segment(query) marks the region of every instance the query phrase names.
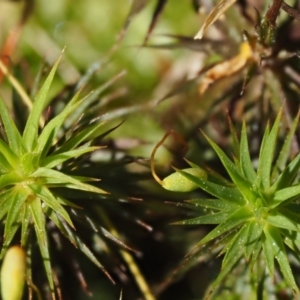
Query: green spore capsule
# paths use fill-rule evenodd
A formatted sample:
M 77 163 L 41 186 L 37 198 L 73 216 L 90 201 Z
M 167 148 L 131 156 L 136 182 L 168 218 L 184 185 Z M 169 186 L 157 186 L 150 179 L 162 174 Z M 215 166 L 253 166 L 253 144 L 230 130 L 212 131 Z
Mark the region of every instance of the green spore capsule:
M 175 172 L 168 176 L 162 181 L 162 185 L 165 189 L 176 192 L 190 192 L 200 187 L 197 185 L 192 181 L 187 178 L 183 175 L 178 172 Z M 203 170 L 200 168 L 186 168 L 188 169 L 183 169 L 182 171 L 190 174 L 199 178 L 206 180 L 207 178 L 207 173 Z
M 3 261 L 1 271 L 1 295 L 3 300 L 21 300 L 24 286 L 25 282 L 26 262 L 26 255 L 24 251 L 21 247 L 17 246 L 13 246 L 7 250 L 6 254 Z

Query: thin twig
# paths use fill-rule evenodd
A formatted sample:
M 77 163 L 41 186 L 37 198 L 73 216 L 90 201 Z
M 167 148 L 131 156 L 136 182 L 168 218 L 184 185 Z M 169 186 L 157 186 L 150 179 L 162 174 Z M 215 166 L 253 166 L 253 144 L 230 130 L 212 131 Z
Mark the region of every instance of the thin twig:
M 266 19 L 268 20 L 271 26 L 275 27 L 276 25 L 276 20 L 279 14 L 279 11 L 281 7 L 283 0 L 273 0 L 273 2 L 271 6 L 268 10 L 266 15 Z
M 292 17 L 298 20 L 300 20 L 300 12 L 289 5 L 283 1 L 281 5 L 281 8 Z

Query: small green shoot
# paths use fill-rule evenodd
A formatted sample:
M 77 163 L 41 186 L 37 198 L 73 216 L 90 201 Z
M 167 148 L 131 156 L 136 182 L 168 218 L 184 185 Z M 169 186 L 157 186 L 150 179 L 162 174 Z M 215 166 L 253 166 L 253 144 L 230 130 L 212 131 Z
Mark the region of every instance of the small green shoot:
M 240 261 L 244 257 L 247 265 L 251 268 L 264 257 L 267 273 L 273 279 L 276 266 L 278 265 L 285 281 L 295 294 L 300 293 L 294 278 L 287 253 L 293 253 L 297 256 L 300 250 L 300 226 L 299 207 L 300 185 L 297 177 L 300 165 L 300 154 L 289 162 L 288 154 L 297 125 L 299 116 L 296 117 L 292 126 L 281 149 L 277 148 L 277 136 L 280 128 L 282 111 L 280 111 L 271 129 L 266 128 L 260 150 L 257 170 L 252 164 L 249 150 L 245 122 L 243 125 L 240 142 L 235 139 L 235 145 L 238 141 L 238 153 L 235 153 L 235 159 L 231 160 L 218 145 L 206 136 L 207 140 L 217 154 L 231 179 L 231 183 L 224 180 L 224 184 L 211 181 L 215 174 L 207 169 L 208 177 L 198 176 L 186 170 L 176 170 L 179 174 L 183 176 L 201 189 L 216 198 L 214 199 L 196 199 L 187 201 L 193 206 L 202 207 L 203 215 L 196 218 L 175 223 L 185 225 L 213 224 L 218 225 L 198 243 L 195 249 L 199 249 L 205 245 L 219 246 L 223 249 L 220 254 L 224 254 L 221 271 L 211 287 L 208 297 L 215 292 L 225 278 Z M 278 159 L 274 154 L 279 152 Z M 236 136 L 235 131 L 232 136 Z M 191 253 L 191 257 L 195 254 Z
M 91 142 L 96 138 L 106 133 L 102 128 L 102 123 L 95 119 L 84 129 L 74 131 L 64 143 L 57 143 L 59 130 L 67 118 L 84 102 L 85 98 L 81 99 L 78 92 L 70 101 L 61 112 L 41 128 L 44 110 L 49 103 L 48 94 L 60 60 L 59 58 L 35 98 L 23 133 L 19 132 L 3 100 L 0 97 L 0 115 L 5 134 L 0 140 L 0 185 L 1 189 L 0 198 L 0 219 L 4 224 L 4 239 L 0 256 L 1 260 L 9 248 L 16 234 L 20 231 L 20 244 L 25 250 L 28 246 L 28 233 L 33 227 L 37 239 L 53 299 L 56 297 L 54 281 L 51 264 L 51 256 L 46 226 L 47 222 L 51 220 L 68 240 L 80 250 L 94 263 L 103 270 L 101 264 L 89 249 L 76 234 L 74 225 L 67 208 L 74 204 L 54 193 L 53 187 L 76 189 L 92 193 L 106 194 L 107 192 L 86 182 L 95 180 L 92 178 L 78 177 L 63 173 L 61 166 L 65 162 L 101 148 L 96 146 L 91 146 Z

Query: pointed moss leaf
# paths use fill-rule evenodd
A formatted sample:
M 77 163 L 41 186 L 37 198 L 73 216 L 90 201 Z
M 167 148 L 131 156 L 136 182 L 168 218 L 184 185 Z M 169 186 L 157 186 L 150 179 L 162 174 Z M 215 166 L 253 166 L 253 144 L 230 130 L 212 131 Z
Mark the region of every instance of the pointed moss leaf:
M 29 225 L 31 221 L 31 214 L 27 204 L 25 203 L 22 208 L 22 217 L 21 222 L 22 226 L 21 231 L 21 246 L 24 247 L 25 247 L 27 243 L 28 229 Z
M 275 255 L 273 251 L 273 240 L 268 233 L 263 235 L 262 242 L 263 251 L 265 258 L 268 270 L 270 274 L 270 277 L 273 278 L 274 276 L 274 268 L 275 264 L 274 263 L 275 259 Z M 268 230 L 269 229 L 265 229 L 266 233 Z
M 265 231 L 266 236 L 270 239 L 270 243 L 272 243 L 273 251 L 275 257 L 279 264 L 282 273 L 287 283 L 295 292 L 299 293 L 299 291 L 292 273 L 289 261 L 287 257 L 282 239 L 281 234 L 279 229 L 273 226 L 268 226 Z
M 238 206 L 238 205 L 232 202 L 224 200 L 214 199 L 191 199 L 193 200 L 188 200 L 185 202 L 193 204 L 198 207 L 200 206 L 206 209 L 209 208 L 222 211 L 227 210 L 229 210 L 235 208 L 235 210 Z
M 56 212 L 51 209 L 47 208 L 46 210 L 45 208 L 45 213 L 52 221 L 65 237 L 70 240 L 70 241 L 77 249 L 77 244 L 74 238 L 73 239 L 73 234 L 70 234 L 71 229 L 72 230 L 64 221 L 60 219 Z
M 292 249 L 298 254 L 300 251 L 300 233 L 298 232 L 292 232 L 292 234 L 286 234 L 284 237 L 284 242 Z
M 13 239 L 17 232 L 19 228 L 19 226 L 13 226 L 8 232 L 7 236 L 2 245 L 0 256 L 0 260 L 2 260 L 7 250 L 11 245 Z
M 258 222 L 254 219 L 253 221 L 249 222 L 248 221 L 247 229 L 248 227 L 247 237 L 245 245 L 245 255 L 247 260 L 249 261 L 251 256 L 252 256 L 252 260 L 256 261 L 255 260 L 254 253 L 256 250 L 260 251 L 260 245 L 263 228 L 262 222 Z
M 39 183 L 45 185 L 49 186 L 50 187 L 67 187 L 65 186 L 69 185 L 66 181 L 62 181 L 62 179 L 61 178 L 47 177 L 40 178 L 42 177 L 39 178 Z
M 276 213 L 269 213 L 265 218 L 266 221 L 270 224 L 276 227 L 290 230 L 295 231 L 299 231 L 300 229 L 300 224 L 295 222 L 287 216 L 283 215 L 278 211 L 274 212 Z
M 38 139 L 38 147 L 37 152 L 40 153 L 42 152 L 42 157 L 45 157 L 57 134 L 60 128 L 68 115 L 78 107 L 84 99 L 81 99 L 83 100 L 77 102 L 77 100 L 79 96 L 79 91 L 73 98 L 65 107 L 62 112 L 61 112 L 48 123 L 46 125 L 43 129 Z
M 280 213 L 287 218 L 288 218 L 294 222 L 298 224 L 300 224 L 300 212 L 299 214 L 300 208 L 298 204 L 293 204 L 288 206 L 280 208 Z
M 62 197 L 56 195 L 56 197 L 55 195 L 57 201 L 62 205 L 66 206 L 66 205 L 74 208 L 81 209 L 83 208 Z
M 21 187 L 17 188 L 15 188 L 13 193 L 11 194 L 12 198 L 10 200 L 10 205 L 6 219 L 4 233 L 4 238 L 6 239 L 9 234 L 9 233 L 15 226 L 19 226 L 20 217 L 24 203 L 27 199 L 30 193 L 30 191 Z
M 6 192 L 2 194 L 1 193 L 0 200 L 0 220 L 4 219 L 3 218 L 7 213 L 10 207 L 11 203 L 11 201 L 9 200 L 13 199 L 14 195 L 15 194 L 14 189 L 11 189 Z
M 11 185 L 11 186 L 22 181 L 22 179 L 18 174 L 14 173 L 8 173 L 1 176 L 0 177 L 0 189 L 2 189 L 6 187 Z
M 233 163 L 226 155 L 220 147 L 216 144 L 209 138 L 205 135 L 206 138 L 217 154 L 222 163 L 226 169 L 230 177 L 235 184 L 237 189 L 241 192 L 248 201 L 252 202 L 256 199 L 253 198 L 252 188 L 252 184 L 244 177 L 242 175 L 237 168 Z
M 51 155 L 40 161 L 40 166 L 43 167 L 50 168 L 48 169 L 53 168 L 58 165 L 72 158 L 75 158 L 80 156 L 86 153 L 92 152 L 100 148 L 98 147 L 85 147 L 87 148 L 82 147 L 82 148 L 69 151 L 65 152 L 55 155 Z
M 203 35 L 205 30 L 215 22 L 230 6 L 236 2 L 236 0 L 219 0 L 207 17 L 203 25 L 200 30 L 195 37 L 195 39 L 202 39 Z
M 12 167 L 12 168 L 16 169 L 18 166 L 18 157 L 6 143 L 0 138 L 0 153 L 5 157 L 8 162 Z
M 273 178 L 279 174 L 277 174 L 278 170 L 280 173 L 280 177 L 287 177 L 288 173 L 287 172 L 284 176 L 281 172 L 281 170 L 284 170 L 287 162 L 290 157 L 290 150 L 292 146 L 292 143 L 294 139 L 294 135 L 298 125 L 300 112 L 299 111 L 293 122 L 291 127 L 288 131 L 287 135 L 285 139 L 279 155 L 273 168 L 272 178 Z M 273 189 L 278 191 L 278 188 Z M 294 176 L 292 175 L 291 174 L 290 178 Z M 288 183 L 285 185 L 289 185 Z M 284 186 L 284 182 L 283 185 L 281 186 Z M 297 157 L 299 156 L 298 154 Z
M 231 119 L 232 118 L 228 118 L 229 125 L 230 129 L 231 136 L 233 143 L 233 149 L 235 157 L 237 157 L 238 160 L 240 160 L 240 143 L 238 139 L 236 131 Z
M 248 143 L 247 139 L 246 128 L 245 122 L 244 121 L 243 125 L 241 137 L 240 150 L 240 162 L 243 174 L 250 182 L 253 182 L 256 176 L 250 156 Z
M 76 148 L 78 145 L 86 141 L 89 141 L 93 139 L 98 137 L 103 132 L 102 128 L 104 123 L 102 123 L 96 122 L 85 128 L 65 142 L 61 147 L 56 150 L 54 154 L 58 154 L 66 152 Z M 107 133 L 112 131 L 116 129 L 116 128 L 120 126 L 118 125 L 108 131 Z
M 37 236 L 39 241 L 42 241 L 43 245 L 47 245 L 47 240 L 46 233 L 44 215 L 42 209 L 42 203 L 40 198 L 33 196 L 33 198 L 28 201 L 28 207 L 31 213 L 33 220 Z
M 261 144 L 259 152 L 259 157 L 260 159 L 262 157 L 264 149 L 267 147 L 267 143 L 270 131 L 269 124 L 268 122 L 267 125 L 265 129 Z M 259 159 L 258 163 L 257 174 L 256 178 L 254 182 L 254 185 L 259 187 L 263 185 L 261 183 L 262 179 L 262 174 L 261 167 L 262 169 L 261 163 L 262 165 L 262 161 L 263 160 Z
M 236 157 L 233 157 L 233 161 L 235 165 L 235 166 L 244 177 L 245 175 L 243 174 L 243 170 L 242 169 L 240 160 Z
M 119 246 L 126 250 L 128 250 L 136 253 L 139 254 L 140 252 L 135 249 L 132 248 L 127 245 L 122 241 L 118 238 L 116 237 L 107 230 L 105 228 L 101 227 L 101 230 L 104 236 L 115 243 Z
M 192 162 L 186 159 L 184 159 L 189 165 L 191 168 L 199 168 L 202 169 L 196 164 L 195 164 Z
M 65 209 L 63 207 L 56 199 L 54 195 L 49 191 L 49 189 L 44 186 L 36 185 L 33 184 L 28 187 L 34 192 L 34 194 L 37 196 L 48 206 L 54 210 L 55 212 L 60 214 L 68 224 L 72 227 L 74 227 L 69 215 Z
M 277 179 L 274 183 L 271 188 L 271 191 L 277 191 L 291 185 L 297 174 L 299 170 L 300 166 L 300 152 L 281 173 Z
M 77 235 L 73 232 L 69 231 L 69 234 L 73 234 L 73 239 L 74 239 L 79 250 L 87 256 L 96 266 L 100 268 L 109 279 L 113 282 L 114 282 L 110 275 L 109 274 L 102 265 L 92 252 L 82 241 L 79 237 L 78 235 Z
M 296 185 L 294 186 L 288 187 L 280 190 L 276 192 L 275 193 L 270 206 L 271 207 L 273 208 L 294 197 L 299 195 L 300 193 L 300 185 Z
M 253 269 L 256 262 L 258 262 L 261 256 L 262 248 L 262 239 L 259 239 L 256 244 L 255 247 L 253 247 L 252 255 L 251 255 L 249 263 L 249 269 L 251 270 Z
M 39 125 L 39 121 L 43 111 L 47 103 L 47 96 L 55 74 L 61 58 L 61 55 L 52 68 L 49 74 L 37 95 L 34 101 L 33 106 L 27 121 L 23 134 L 23 141 L 28 151 L 32 152 L 37 144 Z
M 238 205 L 242 205 L 246 203 L 246 201 L 243 197 L 239 190 L 235 188 L 228 187 L 210 182 L 199 177 L 193 176 L 194 175 L 178 170 L 176 171 L 181 174 L 185 177 L 192 181 L 196 184 L 203 190 L 208 193 L 220 199 L 224 199 L 226 201 L 238 204 Z
M 52 295 L 52 298 L 55 299 L 54 292 L 54 282 L 52 272 L 48 240 L 45 226 L 45 222 L 44 213 L 43 213 L 41 200 L 39 198 L 35 197 L 28 205 L 31 212 L 37 239 L 41 254 L 48 281 Z
M 3 101 L 1 97 L 0 98 L 0 114 L 1 118 L 7 138 L 10 147 L 13 152 L 17 155 L 21 155 L 23 150 L 23 144 L 21 136 L 11 116 L 11 115 Z
M 219 225 L 204 237 L 198 244 L 198 245 L 202 245 L 218 237 L 236 227 L 240 225 L 246 221 L 252 218 L 253 216 L 252 212 L 246 207 L 241 207 L 240 209 L 236 210 L 233 214 L 228 217 L 226 222 L 222 223 Z
M 191 180 L 181 174 L 182 171 L 193 175 L 199 177 L 204 180 L 208 179 L 207 178 L 207 175 L 205 171 L 199 168 L 187 168 L 189 169 L 185 169 L 180 172 L 175 172 L 168 176 L 162 181 L 162 185 L 165 189 L 176 192 L 187 192 L 192 191 L 200 187 Z
M 299 255 L 300 251 L 300 236 L 299 232 L 293 232 L 292 234 L 286 235 L 284 237 L 284 243 L 291 249 L 296 252 L 297 255 Z
M 247 239 L 248 225 L 246 222 L 241 228 L 235 235 L 224 249 L 224 253 L 226 250 L 226 253 L 222 262 L 222 268 L 226 267 L 226 265 L 230 264 L 231 261 L 235 259 L 235 257 L 240 255 L 240 253 L 244 253 L 245 249 L 245 246 Z
M 219 224 L 226 221 L 229 215 L 231 215 L 233 211 L 223 211 L 221 212 L 213 213 L 203 216 L 197 217 L 195 218 L 182 221 L 173 223 L 171 224 L 178 225 L 187 225 L 206 224 Z
M 42 167 L 32 174 L 31 175 L 32 178 L 39 177 L 52 178 L 56 180 L 66 187 L 70 185 L 67 184 L 71 184 L 72 187 L 77 189 L 80 190 L 97 193 L 106 194 L 107 192 L 101 189 L 91 185 L 87 184 L 84 183 L 68 175 L 62 173 L 58 171 Z
M 27 152 L 20 157 L 20 170 L 24 175 L 28 175 L 34 171 L 38 166 L 38 153 L 28 152 Z
M 14 170 L 14 169 L 3 154 L 1 152 L 0 155 L 0 175 L 7 173 Z
M 224 267 L 223 266 L 218 276 L 215 280 L 211 286 L 209 291 L 205 298 L 205 299 L 209 299 L 214 292 L 220 285 L 221 283 L 225 278 L 232 270 L 233 268 L 238 262 L 241 258 L 242 256 L 242 252 L 238 253 L 237 254 L 237 255 L 232 258 L 234 259 L 230 260 Z
M 258 181 L 259 184 L 260 182 L 265 189 L 269 189 L 271 184 L 270 180 L 271 176 L 271 170 L 273 162 L 276 145 L 277 136 L 280 124 L 281 115 L 282 113 L 282 109 L 278 114 L 274 124 L 270 132 L 267 137 L 266 139 L 264 135 L 264 137 L 263 142 L 261 148 L 259 159 L 259 165 L 257 173 Z
M 115 83 L 126 74 L 126 71 L 121 71 L 116 75 L 114 76 L 87 96 L 85 101 L 81 103 L 81 104 L 72 115 L 69 116 L 65 123 L 66 128 L 68 128 L 78 120 L 82 114 L 84 114 L 88 108 L 89 107 L 95 102 L 98 102 L 99 98 L 99 95 Z
M 28 195 L 26 191 L 26 190 L 21 188 L 18 192 L 16 189 L 15 189 L 9 193 L 9 198 L 6 199 L 10 201 L 5 201 L 5 206 L 4 208 L 1 204 L 1 213 L 5 215 L 5 211 L 7 211 L 7 215 L 4 232 L 4 240 L 1 251 L 0 255 L 0 259 L 2 259 L 6 251 L 10 245 L 19 227 L 21 219 L 20 218 L 20 204 L 24 202 L 26 199 Z M 17 207 L 13 207 L 14 203 Z M 2 212 L 2 209 L 4 209 L 4 212 Z M 9 206 L 8 208 L 7 210 L 7 206 Z

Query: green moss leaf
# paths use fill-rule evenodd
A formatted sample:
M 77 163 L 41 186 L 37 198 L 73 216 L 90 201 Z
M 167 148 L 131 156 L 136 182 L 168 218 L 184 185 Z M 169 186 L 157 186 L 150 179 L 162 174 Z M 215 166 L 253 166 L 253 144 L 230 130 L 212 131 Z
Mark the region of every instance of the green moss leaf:
M 17 155 L 21 155 L 23 151 L 23 145 L 22 138 L 8 110 L 1 97 L 0 98 L 0 114 L 1 118 L 7 138 L 9 146 L 13 152 Z
M 264 136 L 264 139 L 262 143 L 259 159 L 259 165 L 257 173 L 257 184 L 255 185 L 259 186 L 261 183 L 264 189 L 269 189 L 271 184 L 270 180 L 271 176 L 271 170 L 273 163 L 274 155 L 276 144 L 277 136 L 280 124 L 281 115 L 281 111 L 280 111 L 271 130 L 269 134 Z
M 24 206 L 23 204 L 22 210 L 21 225 L 22 223 L 21 232 L 21 246 L 24 247 L 26 246 L 27 242 L 28 232 L 29 224 L 30 224 L 32 220 L 30 211 L 27 204 L 25 204 Z
M 282 214 L 278 211 L 277 211 L 273 213 L 269 213 L 265 218 L 266 221 L 270 224 L 278 228 L 281 228 L 290 230 L 295 231 L 299 231 L 300 229 L 300 224 L 298 223 L 297 223 L 288 216 Z
M 273 249 L 273 240 L 270 236 L 270 234 L 264 234 L 262 237 L 262 239 L 263 243 L 262 243 L 265 259 L 268 269 L 271 278 L 275 277 L 274 276 L 274 271 L 275 267 L 274 263 L 275 259 L 275 255 Z M 266 231 L 268 230 L 266 229 L 265 229 Z
M 279 175 L 277 179 L 272 186 L 271 189 L 272 192 L 277 191 L 291 185 L 297 174 L 299 170 L 300 164 L 300 152 L 285 169 L 284 167 L 283 173 L 282 171 L 280 175 Z
M 259 222 L 255 219 L 247 223 L 248 231 L 246 235 L 247 239 L 246 240 L 245 255 L 246 259 L 252 263 L 253 264 L 255 263 L 258 255 L 261 250 L 260 244 L 261 242 L 261 237 L 263 229 L 264 223 L 265 222 Z
M 206 138 L 215 151 L 222 162 L 222 163 L 226 169 L 230 177 L 235 184 L 237 189 L 239 190 L 244 197 L 244 198 L 253 203 L 255 200 L 254 196 L 253 198 L 252 186 L 251 182 L 243 176 L 235 165 L 226 155 L 221 148 L 217 145 L 210 139 L 206 136 Z
M 243 125 L 241 137 L 240 150 L 240 163 L 242 170 L 243 175 L 251 182 L 253 182 L 256 176 L 250 156 L 248 143 L 246 131 L 246 126 L 244 122 Z
M 100 148 L 98 147 L 82 147 L 79 149 L 77 149 L 61 153 L 56 155 L 54 154 L 47 157 L 41 161 L 40 162 L 40 166 L 43 167 L 50 168 L 48 169 L 53 168 L 58 165 L 72 158 L 75 158 L 80 156 L 86 153 L 92 152 Z
M 69 187 L 70 185 L 74 188 L 80 190 L 96 193 L 107 193 L 107 192 L 101 189 L 91 185 L 87 184 L 84 183 L 78 180 L 71 176 L 65 174 L 58 171 L 42 167 L 32 174 L 31 175 L 32 178 L 39 177 L 47 179 L 48 178 L 53 178 L 58 184 L 59 182 L 61 186 Z
M 272 245 L 272 251 L 275 258 L 278 262 L 283 275 L 289 286 L 291 286 L 295 292 L 299 293 L 299 291 L 290 267 L 290 264 L 288 260 L 282 239 L 281 234 L 279 229 L 273 226 L 266 226 L 264 230 L 265 235 L 268 240 L 269 246 L 270 248 Z
M 242 224 L 253 217 L 253 215 L 250 210 L 246 207 L 241 207 L 241 208 L 237 210 L 228 217 L 227 220 L 219 225 L 204 237 L 198 244 L 198 245 L 202 245 L 218 237 L 236 227 Z
M 236 256 L 240 256 L 241 254 L 245 252 L 246 244 L 247 240 L 248 242 L 247 234 L 249 230 L 249 227 L 250 223 L 245 223 L 239 230 L 226 246 L 224 248 L 222 252 L 222 253 L 226 253 L 222 262 L 222 268 L 223 270 L 225 266 L 229 264 L 230 265 L 232 260 L 235 260 Z
M 37 95 L 34 101 L 33 106 L 27 121 L 23 134 L 23 141 L 27 151 L 32 152 L 37 145 L 39 126 L 39 122 L 43 111 L 47 103 L 47 96 L 55 74 L 61 58 L 61 55 L 52 68 L 48 76 Z
M 5 158 L 2 163 L 4 168 L 11 169 L 17 169 L 18 167 L 18 157 L 4 141 L 0 138 L 0 152 Z M 11 167 L 7 166 L 7 161 Z M 1 161 L 0 163 L 1 165 Z
M 226 221 L 233 211 L 221 211 L 223 212 L 218 212 L 210 214 L 203 216 L 197 217 L 195 218 L 182 221 L 173 223 L 171 224 L 178 225 L 187 225 L 206 224 L 219 224 Z
M 222 185 L 216 184 L 201 178 L 180 170 L 177 170 L 178 172 L 196 184 L 203 190 L 208 193 L 218 198 L 228 202 L 232 202 L 233 204 L 242 205 L 246 203 L 246 201 L 238 189 L 229 187 Z
M 40 198 L 43 202 L 57 213 L 61 215 L 61 216 L 70 226 L 74 227 L 69 215 L 65 209 L 63 207 L 57 200 L 55 197 L 46 186 L 41 186 L 36 184 L 32 184 L 28 187 L 32 190 L 33 194 Z
M 193 204 L 197 207 L 202 207 L 206 209 L 212 208 L 210 209 L 212 209 L 224 211 L 225 210 L 235 209 L 239 206 L 237 204 L 230 201 L 223 200 L 217 199 L 193 199 L 191 200 L 186 200 L 187 203 L 189 203 Z
M 43 261 L 44 266 L 48 280 L 53 300 L 55 298 L 54 287 L 54 282 L 52 272 L 50 255 L 49 251 L 49 247 L 46 228 L 45 227 L 45 219 L 44 214 L 42 210 L 42 204 L 39 198 L 35 197 L 28 205 L 32 216 L 35 230 L 38 243 Z
M 75 94 L 75 95 L 62 111 L 45 126 L 42 131 L 38 139 L 38 143 L 37 152 L 42 154 L 41 155 L 41 159 L 45 157 L 57 134 L 60 128 L 68 115 L 76 109 L 81 103 L 84 99 L 81 99 L 83 100 L 77 102 L 79 96 L 79 92 Z
M 10 205 L 7 215 L 5 225 L 4 235 L 4 239 L 10 239 L 11 235 L 10 231 L 11 232 L 14 231 L 14 227 L 19 227 L 20 223 L 20 216 L 24 203 L 30 195 L 30 191 L 21 187 L 16 187 L 12 193 L 11 192 Z

